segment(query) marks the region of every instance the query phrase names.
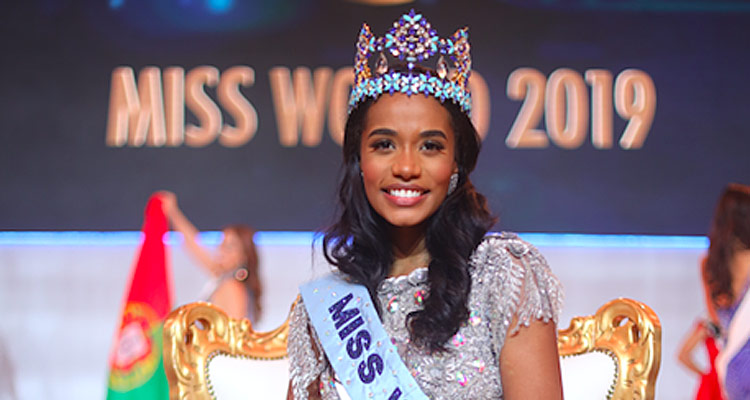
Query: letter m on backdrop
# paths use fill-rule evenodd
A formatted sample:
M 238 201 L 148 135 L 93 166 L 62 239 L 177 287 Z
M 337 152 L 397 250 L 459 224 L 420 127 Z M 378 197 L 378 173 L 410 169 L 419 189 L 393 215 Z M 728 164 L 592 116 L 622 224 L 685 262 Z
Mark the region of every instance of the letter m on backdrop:
M 134 147 L 146 145 L 151 146 L 163 146 L 167 140 L 160 70 L 156 67 L 144 67 L 139 74 L 138 85 L 137 89 L 133 70 L 129 67 L 119 67 L 112 71 L 106 142 L 109 147 L 121 147 L 127 144 Z

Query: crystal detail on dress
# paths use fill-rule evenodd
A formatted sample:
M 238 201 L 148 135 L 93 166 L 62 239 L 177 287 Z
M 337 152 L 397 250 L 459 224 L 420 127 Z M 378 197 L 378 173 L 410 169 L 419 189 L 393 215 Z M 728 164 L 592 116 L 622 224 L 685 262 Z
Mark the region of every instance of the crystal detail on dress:
M 473 362 L 472 360 L 472 365 L 477 371 L 481 373 L 482 372 L 485 370 L 485 361 L 480 358 L 476 358 Z
M 452 341 L 452 342 L 455 347 L 459 347 L 465 344 L 465 339 L 462 333 L 458 332 L 453 336 Z
M 416 305 L 421 306 L 424 300 L 424 297 L 426 293 L 425 290 L 421 289 L 419 290 L 417 290 L 414 294 L 414 300 Z
M 394 296 L 389 301 L 387 305 L 387 309 L 390 313 L 394 313 L 398 311 L 399 306 L 399 302 L 398 297 Z
M 482 320 L 477 310 L 472 310 L 470 313 L 469 319 L 468 321 L 472 326 L 476 326 L 481 323 Z
M 468 381 L 468 379 L 464 373 L 460 371 L 459 370 L 456 374 L 457 382 L 458 380 L 459 385 L 463 387 L 467 385 Z
M 427 268 L 420 268 L 408 275 L 385 279 L 378 288 L 376 300 L 384 311 L 381 315 L 383 326 L 395 345 L 398 353 L 422 390 L 429 398 L 457 400 L 503 398 L 498 358 L 507 335 L 537 319 L 544 321 L 556 320 L 562 305 L 562 288 L 550 271 L 544 259 L 534 247 L 512 234 L 505 233 L 501 235 L 488 235 L 475 250 L 470 259 L 471 290 L 467 303 L 469 313 L 466 323 L 457 331 L 465 344 L 457 346 L 452 342 L 457 336 L 452 337 L 447 344 L 450 348 L 438 356 L 431 354 L 414 344 L 410 339 L 406 324 L 407 315 L 424 307 L 415 300 L 415 293 L 421 289 L 428 293 Z M 295 399 L 308 399 L 307 388 L 317 379 L 327 382 L 335 378 L 326 356 L 316 357 L 320 350 L 317 337 L 308 325 L 309 321 L 302 302 L 298 302 L 290 317 L 289 355 L 290 359 L 290 376 Z M 339 399 L 337 392 L 326 385 L 321 397 L 325 400 Z M 390 300 L 398 303 L 398 312 L 387 312 Z

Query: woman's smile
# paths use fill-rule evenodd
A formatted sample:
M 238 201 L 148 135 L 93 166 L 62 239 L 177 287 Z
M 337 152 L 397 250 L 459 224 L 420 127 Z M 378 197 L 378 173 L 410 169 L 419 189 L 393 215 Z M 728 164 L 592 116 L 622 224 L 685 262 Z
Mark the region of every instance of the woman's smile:
M 407 185 L 391 185 L 383 190 L 383 191 L 388 199 L 398 206 L 408 207 L 413 206 L 424 200 L 425 197 L 430 191 L 419 186 Z

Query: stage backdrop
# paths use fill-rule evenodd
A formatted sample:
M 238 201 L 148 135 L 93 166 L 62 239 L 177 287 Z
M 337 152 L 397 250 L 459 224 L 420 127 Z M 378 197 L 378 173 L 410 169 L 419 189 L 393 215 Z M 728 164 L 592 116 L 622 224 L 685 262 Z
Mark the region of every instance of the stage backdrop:
M 186 213 L 203 229 L 214 229 L 231 222 L 246 222 L 261 230 L 313 230 L 327 225 L 332 215 L 354 45 L 363 20 L 379 35 L 412 6 L 424 14 L 443 37 L 468 24 L 474 68 L 475 122 L 485 142 L 473 181 L 502 219 L 496 229 L 557 232 L 672 234 L 704 234 L 719 190 L 729 181 L 750 182 L 750 137 L 746 123 L 750 107 L 750 80 L 744 71 L 750 62 L 750 7 L 745 2 L 719 1 L 422 1 L 386 7 L 347 1 L 256 0 L 74 1 L 43 0 L 5 4 L 0 14 L 3 88 L 0 97 L 0 230 L 137 230 L 143 205 L 151 192 L 164 188 L 176 192 Z

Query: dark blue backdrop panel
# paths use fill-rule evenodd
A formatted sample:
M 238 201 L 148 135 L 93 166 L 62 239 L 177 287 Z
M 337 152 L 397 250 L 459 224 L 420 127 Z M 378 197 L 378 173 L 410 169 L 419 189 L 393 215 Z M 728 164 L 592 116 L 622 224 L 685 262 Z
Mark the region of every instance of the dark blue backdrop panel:
M 245 222 L 263 230 L 306 230 L 323 228 L 332 219 L 341 149 L 324 130 L 323 140 L 315 147 L 280 145 L 268 71 L 275 66 L 338 69 L 352 64 L 356 36 L 363 20 L 381 35 L 400 14 L 414 7 L 425 14 L 442 37 L 469 24 L 474 66 L 486 80 L 491 100 L 490 126 L 473 180 L 500 218 L 499 230 L 600 233 L 705 234 L 719 190 L 729 181 L 750 182 L 750 138 L 746 123 L 750 109 L 750 82 L 745 71 L 750 59 L 750 12 L 742 2 L 544 1 L 426 1 L 393 7 L 374 7 L 347 1 L 255 0 L 250 2 L 181 0 L 156 2 L 120 0 L 81 2 L 44 0 L 7 5 L 0 17 L 3 89 L 0 95 L 0 230 L 107 230 L 138 229 L 146 199 L 156 189 L 174 190 L 186 212 L 201 229 L 214 229 L 231 222 Z M 257 111 L 258 129 L 253 139 L 240 147 L 230 148 L 214 142 L 204 147 L 108 147 L 105 142 L 112 70 L 120 66 L 132 66 L 136 76 L 146 66 L 192 68 L 210 64 L 222 71 L 241 64 L 255 69 L 255 84 L 240 90 Z M 555 144 L 535 149 L 510 148 L 505 141 L 524 101 L 510 99 L 506 92 L 509 75 L 523 66 L 545 75 L 566 67 L 583 77 L 587 70 L 602 69 L 616 77 L 630 67 L 647 73 L 656 88 L 656 111 L 642 148 L 625 150 L 617 142 L 628 122 L 612 109 L 615 145 L 605 150 L 592 145 L 589 126 L 584 143 L 569 150 Z M 196 117 L 186 111 L 187 122 L 196 123 Z M 533 128 L 546 129 L 544 117 Z M 585 97 L 591 103 L 589 85 Z

